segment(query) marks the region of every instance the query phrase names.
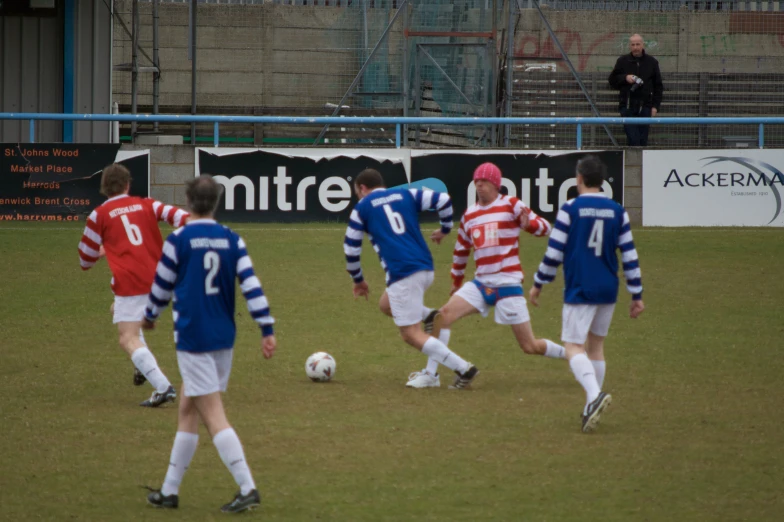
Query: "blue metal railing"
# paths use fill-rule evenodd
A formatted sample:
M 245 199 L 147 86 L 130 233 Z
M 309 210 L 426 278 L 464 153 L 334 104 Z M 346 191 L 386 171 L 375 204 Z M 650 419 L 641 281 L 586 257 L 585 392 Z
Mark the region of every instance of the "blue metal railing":
M 522 117 L 503 117 L 499 118 L 485 117 L 457 117 L 453 118 L 433 117 L 315 117 L 203 115 L 99 114 L 21 113 L 0 113 L 0 120 L 28 120 L 30 144 L 35 142 L 35 120 L 147 122 L 213 123 L 214 146 L 219 147 L 220 123 L 339 125 L 343 127 L 351 125 L 396 125 L 395 137 L 396 147 L 401 148 L 401 126 L 406 125 L 570 125 L 576 125 L 576 146 L 578 150 L 582 149 L 582 125 L 612 124 L 633 125 L 718 125 L 745 124 L 758 126 L 758 147 L 764 149 L 764 124 L 784 124 L 784 117 L 688 117 L 654 118 L 592 117 L 546 117 L 542 118 Z

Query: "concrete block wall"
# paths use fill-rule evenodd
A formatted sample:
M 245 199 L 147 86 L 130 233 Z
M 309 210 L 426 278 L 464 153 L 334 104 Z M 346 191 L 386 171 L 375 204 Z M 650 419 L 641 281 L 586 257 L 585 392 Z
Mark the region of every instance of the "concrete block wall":
M 184 184 L 195 176 L 195 156 L 193 148 L 185 145 L 167 146 L 149 146 L 123 145 L 122 150 L 139 150 L 150 149 L 151 179 L 151 197 L 163 202 L 182 206 L 186 205 L 185 189 Z M 625 180 L 624 203 L 633 225 L 638 226 L 642 223 L 642 148 L 631 148 L 626 150 L 625 159 Z

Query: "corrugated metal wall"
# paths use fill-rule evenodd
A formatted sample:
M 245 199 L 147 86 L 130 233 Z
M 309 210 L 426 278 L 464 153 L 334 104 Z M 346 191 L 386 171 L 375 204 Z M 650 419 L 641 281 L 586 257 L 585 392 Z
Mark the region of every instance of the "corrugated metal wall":
M 104 0 L 80 0 L 76 2 L 75 23 L 75 47 L 74 51 L 75 65 L 74 73 L 75 87 L 74 113 L 111 113 L 111 55 L 112 43 L 111 38 L 112 22 L 109 8 Z M 109 141 L 110 122 L 83 122 L 74 124 L 73 141 L 84 143 L 104 143 Z
M 0 17 L 0 112 L 61 112 L 63 104 L 62 86 L 63 54 L 62 50 L 63 30 L 61 17 L 5 17 Z M 28 122 L 3 120 L 0 124 L 0 142 L 27 142 L 29 138 Z M 62 140 L 62 124 L 56 121 L 36 122 L 36 141 L 58 142 Z
M 63 112 L 64 30 L 63 7 L 57 17 L 0 16 L 0 112 Z M 111 11 L 104 0 L 75 0 L 73 45 L 74 113 L 109 113 L 111 105 Z M 73 142 L 109 142 L 109 122 L 78 122 L 73 126 Z M 29 138 L 28 121 L 2 121 L 0 125 L 0 142 L 27 142 Z M 62 123 L 58 121 L 38 121 L 36 125 L 35 142 L 58 142 L 63 140 Z

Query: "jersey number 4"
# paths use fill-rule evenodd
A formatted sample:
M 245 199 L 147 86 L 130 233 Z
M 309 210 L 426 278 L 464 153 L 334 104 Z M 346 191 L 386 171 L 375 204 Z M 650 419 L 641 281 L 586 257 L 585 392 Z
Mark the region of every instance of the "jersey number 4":
M 603 240 L 604 222 L 603 220 L 597 219 L 595 221 L 590 234 L 587 246 L 594 249 L 595 256 L 600 257 L 602 253 Z
M 204 268 L 207 272 L 205 279 L 205 295 L 217 295 L 219 292 L 219 288 L 215 284 L 215 279 L 218 273 L 220 266 L 220 258 L 217 252 L 209 251 L 204 254 L 203 262 Z
M 391 206 L 388 204 L 384 204 L 383 208 L 392 229 L 395 234 L 400 235 L 404 234 L 406 230 L 405 223 L 401 214 L 392 210 Z

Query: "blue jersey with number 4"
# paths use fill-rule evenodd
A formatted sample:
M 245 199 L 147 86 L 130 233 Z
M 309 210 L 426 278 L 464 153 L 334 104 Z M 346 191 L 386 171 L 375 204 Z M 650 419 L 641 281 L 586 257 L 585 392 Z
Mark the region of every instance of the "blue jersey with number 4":
M 164 244 L 162 257 L 158 265 L 154 282 L 145 312 L 148 319 L 154 320 L 173 296 L 173 310 L 176 349 L 191 352 L 206 352 L 232 348 L 235 341 L 235 279 L 239 279 L 241 290 L 248 303 L 250 314 L 263 330 L 264 335 L 271 335 L 274 319 L 270 316 L 267 299 L 255 274 L 243 240 L 232 230 L 211 220 L 195 220 L 172 233 Z
M 362 199 L 352 211 L 349 224 L 344 241 L 347 269 L 355 282 L 361 282 L 363 277 L 360 265 L 360 256 L 363 233 L 367 233 L 386 273 L 386 281 L 389 285 L 419 271 L 433 271 L 432 256 L 420 230 L 418 213 L 425 210 L 438 210 L 443 233 L 448 233 L 452 227 L 452 207 L 451 200 L 447 194 L 424 189 L 410 189 L 400 188 L 390 189 L 380 188 L 373 191 Z
M 636 300 L 641 298 L 642 288 L 638 257 L 633 241 L 628 214 L 622 206 L 601 193 L 591 193 L 582 195 L 565 203 L 560 209 L 550 238 L 545 256 L 535 276 L 537 287 L 553 281 L 559 264 L 563 263 L 565 284 L 564 302 L 570 304 L 609 304 L 616 303 L 619 283 L 617 250 L 621 251 L 624 274 L 628 290 Z

